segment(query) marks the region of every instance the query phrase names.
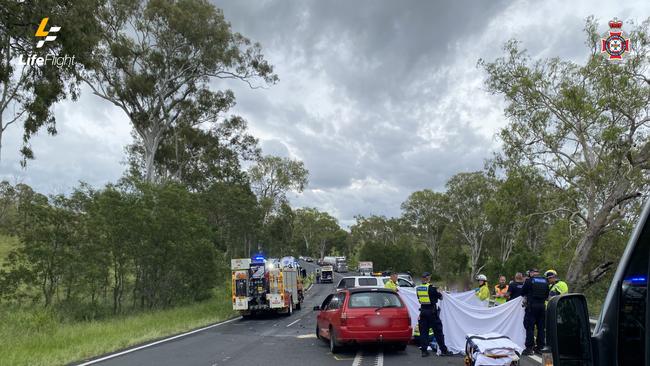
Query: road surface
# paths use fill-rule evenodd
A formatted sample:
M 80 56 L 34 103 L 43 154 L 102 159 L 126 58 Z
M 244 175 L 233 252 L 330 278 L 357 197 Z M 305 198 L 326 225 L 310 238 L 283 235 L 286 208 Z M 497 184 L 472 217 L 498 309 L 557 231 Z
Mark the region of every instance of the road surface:
M 321 304 L 325 297 L 334 290 L 334 285 L 326 284 L 314 284 L 306 294 L 302 309 L 289 317 L 280 315 L 248 320 L 239 319 L 193 334 L 93 364 L 95 365 L 110 366 L 126 365 L 159 366 L 197 365 L 206 366 L 246 366 L 251 365 L 268 366 L 272 365 L 293 366 L 318 365 L 347 366 L 417 365 L 438 366 L 448 365 L 459 366 L 464 365 L 462 356 L 446 357 L 430 356 L 426 358 L 421 357 L 419 349 L 411 344 L 404 353 L 386 349 L 379 346 L 353 347 L 339 354 L 334 355 L 329 352 L 328 344 L 315 338 L 316 316 L 313 307 Z M 309 273 L 317 267 L 310 263 L 303 263 Z M 335 284 L 343 276 L 335 273 Z

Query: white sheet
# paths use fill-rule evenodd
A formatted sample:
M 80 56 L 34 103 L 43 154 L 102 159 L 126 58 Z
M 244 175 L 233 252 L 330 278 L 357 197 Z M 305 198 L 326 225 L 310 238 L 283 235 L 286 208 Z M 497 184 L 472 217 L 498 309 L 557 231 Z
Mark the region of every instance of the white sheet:
M 468 292 L 473 296 L 473 291 L 454 294 L 443 293 L 443 300 L 438 302 L 440 309 L 440 317 L 443 324 L 443 330 L 445 337 L 445 342 L 450 351 L 457 353 L 464 353 L 465 348 L 466 334 L 477 334 L 496 333 L 507 336 L 516 344 L 523 348 L 525 343 L 525 331 L 523 327 L 524 310 L 521 305 L 522 299 L 521 297 L 496 307 L 489 308 L 483 305 L 478 306 L 470 304 L 474 301 L 469 297 Z M 419 314 L 419 303 L 414 289 L 408 288 L 400 288 L 399 293 L 409 309 L 412 325 L 416 326 Z

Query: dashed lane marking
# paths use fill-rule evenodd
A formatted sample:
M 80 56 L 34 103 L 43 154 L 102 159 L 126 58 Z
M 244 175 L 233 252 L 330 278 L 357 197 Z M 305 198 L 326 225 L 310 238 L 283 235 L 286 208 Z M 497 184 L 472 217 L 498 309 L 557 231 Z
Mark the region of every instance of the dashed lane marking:
M 363 360 L 363 354 L 362 350 L 358 350 L 353 361 L 352 366 L 361 366 L 361 364 Z
M 287 327 L 289 327 L 295 324 L 301 320 L 303 319 L 301 318 L 300 318 L 296 320 L 286 326 Z
M 295 337 L 301 339 L 317 338 L 315 334 L 303 334 L 305 335 L 299 335 Z

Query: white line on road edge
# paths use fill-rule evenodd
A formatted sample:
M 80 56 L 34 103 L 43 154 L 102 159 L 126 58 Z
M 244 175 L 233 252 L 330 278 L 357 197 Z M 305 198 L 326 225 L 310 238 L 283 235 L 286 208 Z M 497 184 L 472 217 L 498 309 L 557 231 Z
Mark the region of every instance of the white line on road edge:
M 358 350 L 358 351 L 355 356 L 352 366 L 360 366 L 362 362 L 363 357 L 363 353 L 362 350 Z
M 383 350 L 380 350 L 378 353 L 376 361 L 376 365 L 379 366 L 383 366 L 384 356 Z
M 126 354 L 130 353 L 146 348 L 183 337 L 222 325 L 241 319 L 241 316 L 236 318 L 232 319 L 211 325 L 191 331 L 167 338 L 124 351 L 93 360 L 77 365 L 78 366 L 85 366 L 90 365 L 120 356 Z
M 300 318 L 296 320 L 286 326 L 287 327 L 289 327 L 298 322 L 303 318 Z

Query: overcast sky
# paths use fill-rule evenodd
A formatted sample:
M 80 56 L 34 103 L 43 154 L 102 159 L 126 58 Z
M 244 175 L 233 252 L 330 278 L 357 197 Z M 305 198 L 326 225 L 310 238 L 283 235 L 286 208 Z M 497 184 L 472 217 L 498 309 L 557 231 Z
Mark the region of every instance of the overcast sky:
M 613 17 L 639 22 L 650 15 L 649 1 L 600 2 L 590 1 L 394 1 L 382 0 L 354 1 L 295 1 L 223 0 L 213 2 L 223 10 L 233 29 L 262 44 L 266 57 L 274 66 L 281 82 L 271 88 L 251 90 L 240 84 L 216 85 L 233 88 L 238 104 L 230 113 L 245 116 L 253 134 L 259 138 L 264 153 L 302 159 L 310 172 L 309 186 L 302 194 L 290 196 L 294 207 L 315 207 L 336 216 L 344 226 L 350 225 L 358 214 L 400 215 L 400 205 L 412 191 L 428 188 L 442 190 L 446 181 L 457 172 L 481 170 L 486 159 L 500 148 L 494 134 L 508 123 L 503 116 L 504 101 L 487 93 L 482 85 L 486 74 L 475 66 L 479 58 L 490 60 L 500 56 L 503 43 L 511 38 L 519 39 L 534 58 L 561 57 L 583 62 L 590 51 L 584 46 L 584 18 L 594 14 L 601 22 L 601 33 L 607 30 L 606 22 Z M 124 148 L 131 140 L 129 121 L 121 111 L 85 91 L 77 102 L 63 102 L 55 106 L 59 135 L 51 137 L 42 133 L 31 141 L 37 158 L 22 170 L 19 165 L 20 129 L 11 127 L 3 138 L 0 178 L 28 184 L 45 193 L 67 192 L 81 180 L 97 186 L 116 181 L 123 173 Z

